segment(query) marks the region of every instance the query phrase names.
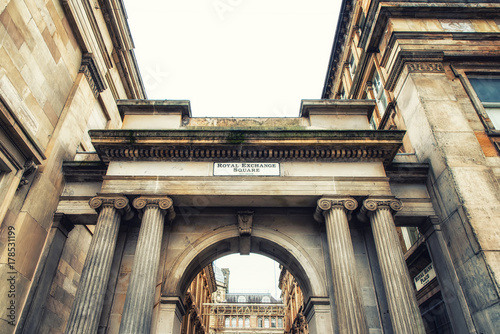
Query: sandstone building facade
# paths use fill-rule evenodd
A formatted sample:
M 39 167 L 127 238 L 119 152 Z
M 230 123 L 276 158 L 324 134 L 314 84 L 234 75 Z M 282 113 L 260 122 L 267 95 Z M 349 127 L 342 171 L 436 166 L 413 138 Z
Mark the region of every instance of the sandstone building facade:
M 310 333 L 423 333 L 432 331 L 438 320 L 428 302 L 440 305 L 444 330 L 455 333 L 496 333 L 500 325 L 499 188 L 499 20 L 500 5 L 495 1 L 424 1 L 344 0 L 321 100 L 303 100 L 298 118 L 191 118 L 189 101 L 151 101 L 146 98 L 134 57 L 124 10 L 121 1 L 49 1 L 42 5 L 29 0 L 1 2 L 0 137 L 0 270 L 2 310 L 1 333 L 180 333 L 187 304 L 184 299 L 195 277 L 216 258 L 233 253 L 258 253 L 279 261 L 298 281 L 304 301 L 303 313 Z
M 241 293 L 235 292 L 226 294 L 226 300 L 221 303 L 214 303 L 207 305 L 205 314 L 209 315 L 211 320 L 210 329 L 210 333 L 241 334 L 271 333 L 276 334 L 284 334 L 285 308 L 281 301 L 277 300 L 269 293 Z
M 304 312 L 305 302 L 303 294 L 298 283 L 288 270 L 282 267 L 279 279 L 279 287 L 281 291 L 281 298 L 285 307 L 285 313 L 284 322 L 285 334 L 308 334 L 308 329 L 307 322 L 303 313 Z
M 199 273 L 196 276 L 189 286 L 185 295 L 184 302 L 185 315 L 184 315 L 181 327 L 181 334 L 202 334 L 209 333 L 210 324 L 210 314 L 205 313 L 206 304 L 210 304 L 217 286 L 213 265 L 210 264 Z
M 40 2 L 28 0 L 24 1 L 1 1 L 0 6 L 0 277 L 0 298 L 2 311 L 0 315 L 0 333 L 63 332 L 65 327 L 93 233 L 93 226 L 68 224 L 64 217 L 54 215 L 64 184 L 62 169 L 62 161 L 83 160 L 88 158 L 87 152 L 94 151 L 87 130 L 93 128 L 120 128 L 121 121 L 116 104 L 117 99 L 142 99 L 146 97 L 133 52 L 133 46 L 121 1 L 100 1 L 93 4 L 87 1 L 57 0 Z M 104 307 L 104 313 L 109 314 L 110 310 Z M 11 284 L 2 284 L 11 278 Z
M 411 1 L 344 1 L 322 97 L 336 99 L 374 99 L 378 103 L 371 121 L 373 129 L 405 129 L 406 133 L 401 153 L 397 155 L 395 162 L 427 165 L 429 170 L 424 182 L 432 200 L 435 213 L 426 226 L 418 226 L 419 236 L 410 222 L 403 223 L 402 234 L 405 238 L 406 257 L 413 280 L 426 269 L 437 276 L 424 287 L 417 284 L 417 294 L 428 330 L 435 328 L 432 321 L 446 322 L 442 315 L 449 317 L 448 324 L 441 323 L 441 332 L 470 333 L 493 333 L 498 331 L 500 262 L 498 257 L 499 237 L 499 137 L 498 108 L 500 88 L 499 65 L 499 5 L 497 1 L 466 1 L 454 0 L 419 3 Z

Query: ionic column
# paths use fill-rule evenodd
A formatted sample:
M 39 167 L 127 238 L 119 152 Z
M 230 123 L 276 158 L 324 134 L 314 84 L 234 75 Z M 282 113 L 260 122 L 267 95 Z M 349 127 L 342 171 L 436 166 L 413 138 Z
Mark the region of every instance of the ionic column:
M 82 272 L 75 298 L 66 329 L 66 334 L 93 334 L 97 332 L 99 321 L 103 306 L 104 298 L 108 282 L 120 224 L 120 217 L 125 214 L 125 219 L 130 218 L 131 212 L 127 198 L 122 196 L 110 197 L 99 196 L 91 199 L 89 203 L 90 207 L 100 212 L 99 214 L 96 226 Z
M 167 213 L 172 220 L 175 214 L 173 210 L 173 203 L 171 199 L 167 197 L 139 197 L 132 202 L 135 209 L 142 210 L 142 221 L 137 244 L 128 288 L 119 333 L 122 334 L 129 334 L 150 333 L 157 275 L 159 266 L 160 254 L 163 231 L 164 218 Z
M 402 206 L 402 201 L 392 198 L 369 198 L 363 202 L 362 213 L 366 213 L 370 219 L 372 229 L 383 281 L 388 303 L 393 328 L 395 333 L 416 334 L 424 334 L 425 330 L 417 302 L 414 290 L 411 282 L 401 246 L 399 240 L 393 218 L 393 212 L 401 210 Z
M 355 199 L 351 198 L 332 197 L 319 199 L 315 216 L 316 220 L 320 219 L 322 214 L 325 219 L 329 251 L 331 263 L 338 323 L 339 327 L 339 333 L 352 333 L 361 334 L 368 333 L 365 314 L 362 302 L 362 297 L 355 266 L 355 260 L 352 242 L 348 222 L 348 213 L 357 208 L 357 203 Z

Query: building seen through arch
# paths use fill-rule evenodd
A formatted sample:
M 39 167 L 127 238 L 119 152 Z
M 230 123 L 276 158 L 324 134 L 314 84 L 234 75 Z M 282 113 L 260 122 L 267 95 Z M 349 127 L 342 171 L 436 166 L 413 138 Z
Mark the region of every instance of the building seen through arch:
M 282 266 L 281 267 L 281 271 L 279 279 L 279 287 L 282 292 L 281 297 L 282 301 L 285 306 L 285 315 L 284 320 L 285 334 L 308 334 L 308 328 L 307 321 L 304 315 L 306 302 L 301 289 L 298 283 L 291 273 Z
M 180 333 L 185 334 L 209 333 L 210 321 L 210 316 L 204 313 L 204 309 L 206 304 L 211 302 L 215 294 L 218 287 L 214 273 L 214 268 L 212 264 L 210 264 L 197 274 L 189 286 L 185 294 L 183 302 L 184 309 L 186 310 L 182 321 Z
M 310 334 L 339 333 L 497 333 L 500 326 L 500 221 L 500 130 L 499 126 L 500 90 L 500 5 L 497 0 L 388 1 L 382 0 L 343 0 L 321 99 L 303 100 L 294 118 L 192 118 L 190 101 L 148 100 L 135 58 L 122 1 L 49 0 L 35 4 L 31 1 L 3 1 L 0 6 L 0 191 L 0 278 L 2 282 L 0 322 L 4 333 L 180 333 L 186 312 L 192 315 L 188 328 L 208 328 L 200 309 L 214 291 L 212 275 L 202 271 L 216 259 L 229 254 L 261 254 L 283 264 L 284 307 L 302 316 L 282 326 L 300 329 L 304 317 Z M 262 318 L 262 326 L 279 326 L 280 310 Z M 246 327 L 247 320 L 231 316 L 228 324 Z M 292 273 L 301 291 L 300 299 L 294 282 L 285 273 Z
M 256 333 L 289 333 L 300 334 L 307 333 L 307 324 L 302 312 L 304 303 L 299 287 L 291 274 L 284 269 L 280 278 L 280 284 L 284 289 L 282 294 L 287 300 L 286 306 L 281 300 L 275 299 L 269 292 L 251 291 L 234 291 L 230 293 L 228 289 L 229 285 L 230 270 L 226 268 L 219 268 L 211 264 L 203 269 L 195 278 L 189 287 L 184 300 L 184 306 L 187 310 L 182 322 L 181 333 L 185 334 L 198 333 L 225 333 L 229 334 Z M 215 291 L 210 290 L 211 285 L 217 286 Z M 211 296 L 212 302 L 207 301 L 207 296 Z M 195 289 L 202 289 L 198 293 Z

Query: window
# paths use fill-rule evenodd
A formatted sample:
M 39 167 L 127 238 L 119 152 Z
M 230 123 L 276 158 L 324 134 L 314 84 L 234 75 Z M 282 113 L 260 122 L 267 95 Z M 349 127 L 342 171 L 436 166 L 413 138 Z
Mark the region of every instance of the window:
M 246 301 L 246 300 L 245 296 L 239 296 L 238 299 L 238 303 L 245 303 Z
M 274 318 L 271 318 L 271 328 L 276 328 L 276 318 L 272 317 Z
M 500 130 L 500 77 L 490 76 L 470 76 L 469 80 L 476 94 L 481 102 L 483 108 L 495 129 Z
M 245 327 L 248 328 L 250 327 L 250 319 L 251 318 L 247 317 L 245 319 Z
M 263 327 L 263 319 L 264 318 L 260 317 L 258 319 L 258 327 L 261 328 Z
M 349 63 L 349 71 L 352 79 L 354 77 L 356 69 L 356 62 L 353 54 L 351 54 L 349 60 L 348 65 Z
M 262 303 L 270 303 L 270 298 L 267 296 L 266 296 L 262 298 Z
M 372 115 L 372 117 L 370 119 L 370 127 L 372 130 L 376 130 L 377 128 L 376 120 L 375 119 L 374 115 Z
M 278 318 L 278 328 L 283 328 L 283 318 L 279 317 L 281 318 Z
M 422 319 L 427 333 L 453 333 L 450 320 L 446 310 L 446 308 L 440 291 L 420 306 L 420 310 L 422 315 Z
M 236 317 L 233 317 L 232 320 L 231 327 L 236 328 L 237 326 L 237 321 Z
M 265 328 L 269 328 L 270 325 L 269 318 L 265 318 L 264 321 L 264 326 Z
M 375 72 L 372 79 L 372 80 L 374 96 L 375 99 L 379 110 L 380 116 L 382 117 L 387 107 L 388 101 L 387 103 L 387 98 L 385 94 L 383 85 L 380 76 L 376 70 Z
M 243 317 L 240 317 L 238 320 L 238 327 L 243 328 L 244 324 Z
M 413 244 L 417 242 L 420 236 L 420 234 L 418 228 L 414 227 L 401 227 L 401 232 L 404 243 L 406 249 L 404 250 L 405 252 L 409 250 Z
M 342 87 L 340 93 L 340 99 L 346 99 L 346 95 L 344 86 L 342 84 Z
M 225 320 L 225 327 L 228 327 L 226 328 L 230 327 L 230 317 L 226 317 Z

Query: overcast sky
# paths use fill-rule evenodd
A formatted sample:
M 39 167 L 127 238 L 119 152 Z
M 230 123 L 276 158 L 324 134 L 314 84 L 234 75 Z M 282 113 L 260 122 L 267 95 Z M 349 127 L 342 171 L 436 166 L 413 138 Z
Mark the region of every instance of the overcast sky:
M 220 268 L 230 268 L 229 293 L 242 292 L 270 292 L 276 299 L 280 299 L 280 291 L 277 285 L 280 274 L 279 264 L 271 259 L 258 254 L 244 255 L 235 254 L 219 258 L 214 264 Z
M 124 0 L 140 69 L 149 99 L 186 99 L 191 101 L 193 117 L 298 117 L 301 99 L 320 99 L 334 36 L 341 0 L 135 0 Z M 246 289 L 268 290 L 278 298 L 276 283 L 279 276 L 279 269 L 274 261 L 255 255 L 245 256 L 236 255 L 221 259 L 216 263 L 220 267 L 229 267 L 231 271 L 230 289 L 234 290 Z
M 191 101 L 193 116 L 224 116 L 246 117 L 283 116 L 294 117 L 298 116 L 301 99 L 320 99 L 335 31 L 340 0 L 141 0 L 125 0 L 129 23 L 135 44 L 135 51 L 149 99 L 187 99 Z

